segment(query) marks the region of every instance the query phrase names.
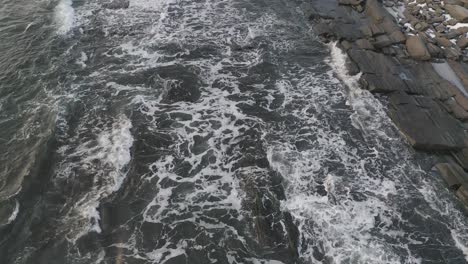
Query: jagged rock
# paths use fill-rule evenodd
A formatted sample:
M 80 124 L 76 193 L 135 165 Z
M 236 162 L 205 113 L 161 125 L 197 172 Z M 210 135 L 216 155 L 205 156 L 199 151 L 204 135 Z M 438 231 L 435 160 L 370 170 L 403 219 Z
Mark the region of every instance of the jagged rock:
M 387 47 L 382 48 L 382 52 L 386 55 L 391 56 L 395 56 L 397 53 L 395 48 L 391 46 L 387 46 Z
M 420 96 L 411 96 L 402 92 L 394 93 L 390 98 L 390 108 L 389 115 L 415 149 L 430 151 L 451 150 L 459 150 L 465 147 L 464 139 L 465 135 L 464 130 L 459 121 L 450 116 L 438 103 L 428 97 Z
M 458 20 L 451 18 L 453 19 L 450 19 L 444 22 L 446 25 L 454 26 L 455 25 L 458 23 Z
M 386 12 L 376 0 L 367 0 L 366 3 L 366 13 L 377 23 L 383 21 L 383 20 L 385 16 L 385 12 Z
M 447 101 L 447 105 L 449 106 L 450 110 L 456 118 L 461 120 L 464 121 L 468 120 L 468 112 L 462 107 L 457 103 L 455 99 L 452 99 Z
M 365 39 L 358 39 L 355 43 L 358 48 L 363 49 L 370 50 L 374 50 L 374 46 L 371 44 L 369 40 Z
M 446 31 L 446 26 L 444 24 L 440 24 L 435 27 L 435 28 L 437 32 L 442 32 Z
M 394 31 L 394 32 L 389 35 L 391 36 L 389 36 L 393 43 L 404 43 L 406 40 L 406 38 L 404 34 L 400 31 Z
M 362 86 L 366 89 L 374 93 L 388 93 L 404 89 L 405 85 L 403 81 L 399 78 L 391 73 L 385 74 L 375 74 L 365 73 L 361 75 L 360 82 Z
M 446 38 L 451 39 L 456 38 L 462 34 L 463 34 L 463 33 L 457 30 L 450 30 L 449 32 L 445 34 L 445 36 Z
M 423 31 L 427 29 L 430 26 L 425 22 L 421 22 L 417 23 L 414 27 L 415 29 L 419 31 Z
M 394 67 L 394 63 L 391 59 L 384 55 L 373 51 L 367 50 L 349 49 L 348 54 L 354 62 L 356 62 L 363 73 L 380 74 L 387 74 L 392 72 L 392 68 Z
M 439 163 L 435 165 L 435 167 L 444 179 L 448 185 L 450 189 L 454 190 L 458 190 L 462 185 L 467 185 L 468 183 L 468 175 L 463 169 L 463 168 L 456 164 L 452 163 Z
M 431 43 L 427 43 L 427 48 L 432 58 L 433 57 L 441 57 L 439 56 L 443 55 L 443 50 L 439 47 Z
M 361 27 L 360 30 L 364 36 L 368 37 L 368 38 L 383 34 L 385 33 L 384 29 L 379 26 L 379 25 L 371 23 L 371 24 L 366 25 Z
M 460 50 L 456 49 L 456 48 L 451 47 L 443 50 L 445 54 L 446 58 L 456 60 L 462 55 Z
M 463 5 L 463 2 L 460 0 L 444 0 L 444 3 L 447 5 Z
M 457 191 L 456 193 L 457 197 L 461 200 L 464 205 L 467 206 L 468 204 L 468 186 L 461 186 Z
M 448 4 L 444 6 L 448 13 L 453 17 L 459 21 L 463 23 L 464 23 L 468 22 L 468 9 L 465 8 L 459 5 L 450 5 Z
M 407 93 L 414 94 L 425 95 L 432 98 L 436 98 L 440 100 L 446 100 L 454 96 L 454 94 L 452 91 L 453 85 L 449 82 L 438 75 L 435 71 L 431 63 L 427 62 L 419 62 L 406 65 L 404 70 L 402 70 L 402 75 L 404 75 L 404 81 L 407 86 Z
M 457 46 L 461 48 L 462 49 L 464 49 L 468 47 L 468 38 L 464 37 L 461 37 L 457 42 Z
M 416 36 L 409 36 L 406 41 L 406 45 L 409 55 L 413 58 L 417 60 L 429 60 L 431 57 L 424 43 L 421 39 L 420 37 Z
M 453 86 L 448 86 L 450 92 L 454 94 L 454 98 L 461 107 L 467 111 L 468 111 L 468 98 L 464 96 L 464 94 L 456 87 L 452 85 Z
M 468 65 L 465 63 L 460 63 L 453 60 L 449 60 L 446 62 L 448 62 L 450 66 L 457 76 L 461 81 L 465 88 L 465 91 L 468 87 Z
M 346 67 L 348 71 L 348 75 L 349 74 L 353 76 L 359 73 L 360 71 L 360 70 L 357 64 L 348 57 L 347 59 L 346 57 Z
M 373 45 L 378 48 L 383 48 L 393 44 L 393 42 L 391 38 L 386 35 L 380 35 L 378 36 L 377 36 Z
M 438 16 L 436 17 L 432 17 L 427 21 L 432 24 L 435 23 L 441 23 L 446 19 L 442 16 Z
M 394 19 L 388 18 L 390 17 L 385 17 L 381 24 L 380 24 L 383 30 L 388 34 L 390 34 L 396 31 L 400 31 L 400 30 L 399 26 L 395 23 Z
M 460 35 L 467 33 L 468 33 L 468 26 L 462 26 L 456 29 L 456 30 L 459 34 L 460 32 Z
M 468 170 L 468 148 L 464 148 L 464 149 L 457 151 L 452 152 L 453 159 L 454 158 L 457 162 L 458 164 L 466 170 Z
M 347 51 L 352 48 L 352 44 L 348 41 L 346 40 L 344 40 L 340 42 L 341 46 L 341 48 L 345 51 Z
M 435 39 L 438 44 L 443 47 L 450 47 L 454 44 L 451 41 L 446 38 L 442 37 L 436 37 Z

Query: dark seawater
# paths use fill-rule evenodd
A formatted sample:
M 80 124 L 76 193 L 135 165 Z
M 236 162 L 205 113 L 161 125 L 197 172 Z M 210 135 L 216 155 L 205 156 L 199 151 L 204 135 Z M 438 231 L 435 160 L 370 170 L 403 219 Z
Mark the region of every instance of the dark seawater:
M 386 116 L 384 98 L 380 101 L 358 87 L 356 77 L 348 76 L 344 68 L 344 55 L 333 44 L 323 45 L 314 35 L 304 14 L 308 0 L 139 0 L 121 1 L 89 0 L 73 1 L 67 0 L 51 1 L 1 0 L 0 11 L 0 264 L 127 263 L 253 263 L 465 263 L 468 252 L 468 223 L 460 204 L 430 169 L 431 157 L 413 153 Z

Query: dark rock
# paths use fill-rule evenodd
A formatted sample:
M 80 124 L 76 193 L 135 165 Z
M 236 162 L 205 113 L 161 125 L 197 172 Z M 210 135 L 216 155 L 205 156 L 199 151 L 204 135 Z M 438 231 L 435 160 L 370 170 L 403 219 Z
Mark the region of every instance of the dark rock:
M 345 51 L 349 51 L 347 50 L 351 49 L 352 45 L 349 41 L 345 40 L 344 40 L 340 42 L 341 46 L 341 48 Z
M 443 55 L 443 50 L 439 47 L 431 43 L 427 43 L 427 45 L 426 46 L 432 58 L 433 57 L 439 57 Z
M 346 57 L 346 67 L 348 71 L 348 75 L 349 74 L 353 76 L 359 73 L 360 71 L 360 70 L 357 64 L 354 62 L 348 57 L 347 59 Z
M 457 151 L 452 152 L 453 159 L 454 158 L 457 162 L 458 164 L 466 170 L 468 170 L 468 148 L 464 148 L 464 149 Z
M 467 38 L 463 36 L 463 37 L 460 38 L 457 42 L 457 44 L 459 48 L 464 49 L 468 47 L 468 38 Z
M 371 23 L 363 26 L 360 29 L 361 33 L 366 37 L 370 38 L 371 37 L 377 36 L 383 34 L 385 34 L 385 31 L 379 25 Z
M 453 85 L 446 80 L 439 76 L 435 71 L 431 63 L 427 62 L 418 62 L 410 65 L 406 65 L 403 71 L 404 76 L 404 80 L 407 86 L 407 93 L 414 94 L 425 95 L 432 98 L 436 98 L 440 100 L 446 100 L 455 95 L 451 90 Z
M 338 4 L 345 5 L 359 5 L 364 1 L 362 0 L 338 0 Z
M 372 74 L 364 73 L 361 77 L 360 82 L 365 88 L 374 93 L 388 93 L 404 89 L 405 85 L 403 81 L 397 76 L 390 74 Z
M 429 151 L 452 150 L 458 150 L 465 147 L 464 142 L 465 132 L 459 121 L 452 117 L 436 102 L 427 97 L 419 96 L 411 96 L 404 93 L 400 92 L 390 96 L 390 116 L 394 122 L 400 129 L 407 138 L 412 146 L 416 149 Z
M 468 186 L 463 185 L 457 190 L 456 194 L 457 196 L 466 207 L 468 204 Z
M 468 120 L 468 112 L 462 107 L 457 103 L 455 99 L 451 99 L 447 101 L 447 104 L 450 110 L 456 118 L 464 121 Z
M 436 37 L 435 39 L 438 44 L 443 47 L 449 47 L 453 46 L 453 43 L 449 40 L 447 38 L 441 37 Z
M 127 9 L 129 6 L 129 0 L 113 0 L 113 1 L 106 3 L 103 4 L 104 9 L 105 8 L 112 9 Z
M 386 35 L 381 35 L 377 36 L 373 45 L 378 48 L 383 48 L 392 45 L 393 43 L 392 39 L 391 39 Z
M 456 30 L 451 30 L 446 34 L 445 35 L 446 38 L 451 39 L 456 38 L 462 34 L 464 34 L 460 31 Z
M 460 50 L 456 48 L 452 47 L 448 48 L 443 49 L 445 56 L 449 59 L 456 60 L 462 55 Z
M 394 31 L 394 32 L 389 35 L 389 36 L 393 43 L 404 43 L 406 40 L 406 38 L 404 34 L 400 31 Z
M 374 47 L 369 40 L 365 39 L 357 39 L 355 43 L 358 48 L 363 49 L 370 50 L 374 50 Z
M 439 163 L 435 165 L 435 167 L 444 179 L 448 185 L 450 189 L 455 190 L 459 189 L 462 185 L 464 185 L 468 184 L 468 175 L 459 165 L 452 163 Z
M 457 76 L 461 81 L 465 88 L 465 91 L 468 86 L 468 64 L 461 62 L 457 62 L 453 60 L 447 60 L 448 63 L 453 70 Z
M 395 65 L 392 59 L 380 53 L 375 52 L 373 51 L 367 50 L 349 49 L 348 54 L 352 60 L 357 63 L 363 73 L 382 74 L 387 74 L 391 72 Z
M 396 31 L 400 31 L 400 29 L 398 25 L 396 24 L 395 20 L 389 17 L 385 17 L 381 24 L 380 24 L 384 31 L 388 34 L 390 34 Z

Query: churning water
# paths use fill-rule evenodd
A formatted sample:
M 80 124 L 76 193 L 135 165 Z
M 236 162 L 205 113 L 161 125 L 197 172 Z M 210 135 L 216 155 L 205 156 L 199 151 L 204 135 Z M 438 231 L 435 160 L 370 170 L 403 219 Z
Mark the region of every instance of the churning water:
M 459 203 L 430 170 L 430 157 L 412 152 L 385 114 L 385 105 L 357 85 L 357 77 L 348 76 L 344 67 L 346 57 L 334 44 L 324 45 L 318 41 L 302 11 L 305 0 L 144 0 L 16 1 L 4 0 L 0 13 L 0 148 L 0 263 L 204 263 L 465 263 L 468 252 L 468 224 Z

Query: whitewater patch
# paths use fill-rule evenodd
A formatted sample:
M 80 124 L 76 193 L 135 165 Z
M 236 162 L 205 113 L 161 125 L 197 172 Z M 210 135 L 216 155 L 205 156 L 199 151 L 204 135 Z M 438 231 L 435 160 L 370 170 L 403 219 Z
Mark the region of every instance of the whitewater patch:
M 72 0 L 61 0 L 55 8 L 54 13 L 55 22 L 57 29 L 57 34 L 61 35 L 65 35 L 66 34 L 70 31 L 74 24 L 75 20 L 75 12 L 72 6 Z
M 386 114 L 386 110 L 379 100 L 376 99 L 369 91 L 361 89 L 358 82 L 360 75 L 350 76 L 346 68 L 346 62 L 347 56 L 337 45 L 337 43 L 333 43 L 329 45 L 331 52 L 329 63 L 334 70 L 339 79 L 347 86 L 347 102 L 355 112 L 351 117 L 354 123 L 361 124 L 357 127 L 366 134 L 371 134 L 370 140 L 376 144 L 377 156 L 384 153 L 378 150 L 382 147 L 382 142 L 389 141 L 385 145 L 390 146 L 395 155 L 399 155 L 404 158 L 410 159 L 412 155 L 405 147 L 404 139 L 393 132 L 397 128 Z M 426 203 L 424 206 L 428 206 L 435 212 L 452 221 L 440 222 L 449 230 L 455 246 L 464 254 L 466 260 L 468 260 L 468 236 L 465 235 L 468 228 L 466 224 L 465 217 L 456 206 L 453 195 L 445 187 L 439 176 L 423 171 L 418 165 L 404 162 L 393 169 L 396 176 L 391 182 L 395 187 L 405 182 L 405 185 L 412 186 L 414 194 L 422 196 Z M 432 63 L 438 74 L 458 87 L 460 82 L 450 66 L 446 63 Z M 408 254 L 407 263 L 420 263 L 421 259 L 411 255 L 407 244 L 406 246 Z M 433 216 L 425 215 L 424 208 L 420 208 L 418 213 L 428 218 Z M 409 240 L 410 243 L 417 244 L 422 243 L 414 240 Z M 406 197 L 411 194 L 403 193 L 399 194 Z M 395 195 L 397 193 L 395 188 L 392 188 Z M 435 179 L 431 179 L 430 176 L 435 176 Z M 462 92 L 466 93 L 463 88 Z
M 71 164 L 66 164 L 60 173 L 59 177 L 71 177 L 73 168 L 81 167 L 87 170 L 92 177 L 94 177 L 93 184 L 88 192 L 84 193 L 71 210 L 65 220 L 69 222 L 74 227 L 70 232 L 67 239 L 74 243 L 77 239 L 90 232 L 101 233 L 101 228 L 99 223 L 100 217 L 98 209 L 101 201 L 116 192 L 120 189 L 127 175 L 127 166 L 131 160 L 131 149 L 133 145 L 134 139 L 131 133 L 132 125 L 131 121 L 125 116 L 121 116 L 115 121 L 110 130 L 105 130 L 98 134 L 93 143 L 89 142 L 83 143 L 69 156 L 73 158 L 80 158 L 79 162 Z
M 331 52 L 331 55 L 328 61 L 329 65 L 333 68 L 338 78 L 346 85 L 347 93 L 347 103 L 355 111 L 351 116 L 354 126 L 364 132 L 369 137 L 380 136 L 378 137 L 389 139 L 388 127 L 389 121 L 384 107 L 369 91 L 361 89 L 358 82 L 362 74 L 360 73 L 354 76 L 350 76 L 346 67 L 347 56 L 338 46 L 336 41 L 328 45 Z M 398 140 L 397 138 L 393 138 L 391 139 Z

